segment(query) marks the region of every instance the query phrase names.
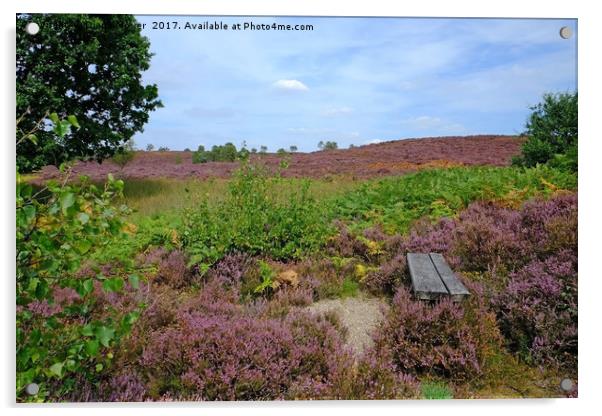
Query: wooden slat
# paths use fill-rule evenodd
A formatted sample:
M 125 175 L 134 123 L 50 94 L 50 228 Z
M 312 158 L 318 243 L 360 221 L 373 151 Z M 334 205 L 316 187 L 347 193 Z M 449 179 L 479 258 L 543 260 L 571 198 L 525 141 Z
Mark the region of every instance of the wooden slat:
M 449 294 L 439 275 L 429 255 L 430 254 L 414 253 L 407 253 L 407 260 L 415 295 L 418 299 L 435 299 L 442 295 Z
M 456 300 L 460 300 L 470 294 L 470 293 L 453 272 L 441 254 L 437 253 L 430 253 L 430 257 L 450 295 L 450 296 Z

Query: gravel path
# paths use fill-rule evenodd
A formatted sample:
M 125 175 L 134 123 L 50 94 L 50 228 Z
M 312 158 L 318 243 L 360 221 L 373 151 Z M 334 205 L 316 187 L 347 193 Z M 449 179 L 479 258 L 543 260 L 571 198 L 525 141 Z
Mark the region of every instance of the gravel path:
M 384 317 L 381 311 L 382 307 L 388 306 L 382 299 L 372 297 L 360 296 L 350 298 L 321 300 L 309 306 L 308 309 L 314 312 L 322 312 L 335 311 L 339 316 L 342 323 L 348 330 L 347 344 L 353 349 L 356 354 L 359 354 L 372 344 L 371 334 Z

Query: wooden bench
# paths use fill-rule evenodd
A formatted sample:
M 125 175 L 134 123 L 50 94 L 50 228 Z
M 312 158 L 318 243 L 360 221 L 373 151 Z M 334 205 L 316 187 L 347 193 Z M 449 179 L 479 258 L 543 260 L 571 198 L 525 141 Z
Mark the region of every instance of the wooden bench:
M 458 279 L 447 263 L 442 255 L 438 253 L 407 253 L 407 260 L 415 296 L 419 299 L 428 300 L 433 300 L 441 297 L 450 296 L 454 300 L 460 300 L 469 295 L 470 293 Z

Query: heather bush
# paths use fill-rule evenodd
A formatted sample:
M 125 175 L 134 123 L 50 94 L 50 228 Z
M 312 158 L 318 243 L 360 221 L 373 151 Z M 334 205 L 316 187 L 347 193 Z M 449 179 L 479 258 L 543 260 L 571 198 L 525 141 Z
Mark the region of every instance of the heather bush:
M 375 335 L 375 350 L 377 354 L 386 353 L 391 354 L 393 363 L 398 371 L 416 375 L 429 375 L 446 377 L 458 381 L 468 381 L 483 375 L 483 366 L 489 354 L 502 343 L 497 329 L 494 315 L 488 311 L 480 295 L 476 293 L 462 304 L 446 299 L 431 304 L 413 299 L 409 291 L 403 286 L 397 290 L 385 320 Z M 481 289 L 475 285 L 469 286 L 478 293 Z
M 177 289 L 185 287 L 193 283 L 193 273 L 187 266 L 187 256 L 182 250 L 168 250 L 163 247 L 158 247 L 150 250 L 145 256 L 142 263 L 147 267 L 152 265 L 157 269 L 152 281 L 158 284 L 164 284 Z
M 415 377 L 398 371 L 390 355 L 387 351 L 380 351 L 377 353 L 373 350 L 367 350 L 357 361 L 354 370 L 353 376 L 348 378 L 348 383 L 345 390 L 340 394 L 341 398 L 349 400 L 410 399 L 418 397 L 418 383 Z
M 405 254 L 398 254 L 392 259 L 384 263 L 375 270 L 367 274 L 365 278 L 362 281 L 363 287 L 374 294 L 390 294 L 394 293 L 396 288 L 405 280 L 406 276 L 407 263 Z
M 464 276 L 463 281 L 468 284 L 467 277 L 480 280 L 484 287 L 482 297 L 491 301 L 490 307 L 496 313 L 499 324 L 511 350 L 520 352 L 523 357 L 533 362 L 573 368 L 576 362 L 577 339 L 577 195 L 562 193 L 548 200 L 536 200 L 525 203 L 519 211 L 481 202 L 472 204 L 454 220 L 444 219 L 433 225 L 421 225 L 395 245 L 397 254 L 365 277 L 363 286 L 376 293 L 392 293 L 396 287 L 409 278 L 405 258 L 406 252 L 442 252 L 454 270 Z
M 230 314 L 216 313 L 212 311 L 184 310 L 178 313 L 177 324 L 158 329 L 152 333 L 145 349 L 137 364 L 140 373 L 147 375 L 145 384 L 149 397 L 156 399 L 167 394 L 185 398 L 194 395 L 204 400 L 271 400 L 275 399 L 329 396 L 338 377 L 350 364 L 350 354 L 343 346 L 342 339 L 332 324 L 322 317 L 300 313 L 282 320 L 276 319 L 262 319 L 239 312 Z
M 322 299 L 338 297 L 351 296 L 356 294 L 358 287 L 357 267 L 359 263 L 354 258 L 334 257 L 328 258 L 313 258 L 302 262 L 299 266 L 300 274 L 307 287 L 312 288 L 317 299 Z
M 502 331 L 510 342 L 513 349 L 518 351 L 529 361 L 542 364 L 552 364 L 562 368 L 576 370 L 577 358 L 577 255 L 569 250 L 564 250 L 544 260 L 534 260 L 522 268 L 510 274 L 510 279 L 505 291 L 499 293 L 494 299 Z
M 366 279 L 375 281 L 373 285 L 378 290 L 378 282 L 382 281 L 382 291 L 386 293 L 392 284 L 386 278 L 388 270 L 397 278 L 396 273 L 407 278 L 407 269 L 399 256 L 404 256 L 408 252 L 442 252 L 453 269 L 458 271 L 487 273 L 497 276 L 499 282 L 490 283 L 504 283 L 508 274 L 535 259 L 543 259 L 564 249 L 573 250 L 576 255 L 577 241 L 577 194 L 561 193 L 548 200 L 535 200 L 525 203 L 520 210 L 516 210 L 500 207 L 493 203 L 479 202 L 472 204 L 455 219 L 444 218 L 434 225 L 419 221 L 407 236 L 394 236 L 387 239 L 383 244 L 390 258 L 382 263 L 378 272 Z
M 227 255 L 215 264 L 207 273 L 207 280 L 215 280 L 225 288 L 235 290 L 239 292 L 246 279 L 246 276 L 251 269 L 255 266 L 255 261 L 250 258 L 247 254 L 241 253 L 232 253 Z
M 337 234 L 329 239 L 327 243 L 327 253 L 331 255 L 336 255 L 349 258 L 350 257 L 367 258 L 368 248 L 365 242 L 357 238 L 356 234 L 350 231 L 346 225 L 346 224 L 339 220 L 335 220 L 334 223 L 338 230 Z
M 298 287 L 292 287 L 288 286 L 276 291 L 272 297 L 265 305 L 265 314 L 271 317 L 282 317 L 290 313 L 292 308 L 307 306 L 314 302 L 314 289 L 308 285 L 303 285 Z

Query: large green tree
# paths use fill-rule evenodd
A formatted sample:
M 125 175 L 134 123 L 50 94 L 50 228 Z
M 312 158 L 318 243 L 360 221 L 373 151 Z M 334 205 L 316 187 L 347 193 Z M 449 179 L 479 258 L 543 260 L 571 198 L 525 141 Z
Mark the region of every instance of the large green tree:
M 577 170 L 578 122 L 578 93 L 569 93 L 544 94 L 542 102 L 530 108 L 532 111 L 526 124 L 526 130 L 524 134 L 527 138 L 522 147 L 522 155 L 514 159 L 514 164 L 530 167 L 548 162 L 559 167 L 563 166 L 575 171 Z
M 50 164 L 57 165 L 64 161 L 76 158 L 103 160 L 110 157 L 127 143 L 136 132 L 142 131 L 151 111 L 161 106 L 156 85 L 143 85 L 141 73 L 149 68 L 151 56 L 148 39 L 141 35 L 139 27 L 133 15 L 34 14 L 18 14 L 17 19 L 16 62 L 16 98 L 17 116 L 23 116 L 18 125 L 18 137 L 32 129 L 48 113 L 57 112 L 59 117 L 76 116 L 80 126 L 61 139 L 43 129 L 36 134 L 37 140 L 21 141 L 17 146 L 17 166 L 22 173 Z M 41 29 L 34 35 L 28 34 L 24 29 L 29 22 L 36 22 Z

